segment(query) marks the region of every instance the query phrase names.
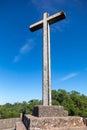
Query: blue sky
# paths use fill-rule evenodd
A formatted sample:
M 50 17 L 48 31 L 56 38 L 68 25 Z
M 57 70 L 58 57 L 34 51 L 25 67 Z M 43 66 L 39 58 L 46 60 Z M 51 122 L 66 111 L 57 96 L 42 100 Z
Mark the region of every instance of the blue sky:
M 74 90 L 86 95 L 87 95 L 87 1 L 85 0 L 28 0 L 0 0 L 0 105 L 8 102 L 12 103 L 17 102 L 28 101 L 32 99 L 42 99 L 42 29 L 31 33 L 28 26 L 42 19 L 44 12 L 48 12 L 51 15 L 62 10 L 66 11 L 66 19 L 65 19 L 50 26 L 51 30 L 51 58 L 52 80 L 52 89 L 64 89 L 68 91 Z

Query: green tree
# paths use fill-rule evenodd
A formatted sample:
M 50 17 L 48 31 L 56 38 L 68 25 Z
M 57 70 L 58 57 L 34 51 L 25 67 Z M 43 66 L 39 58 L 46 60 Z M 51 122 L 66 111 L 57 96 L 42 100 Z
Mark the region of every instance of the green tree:
M 28 113 L 32 114 L 34 106 L 37 105 L 41 105 L 42 103 L 42 102 L 36 99 L 32 99 L 34 100 L 30 100 L 28 103 Z

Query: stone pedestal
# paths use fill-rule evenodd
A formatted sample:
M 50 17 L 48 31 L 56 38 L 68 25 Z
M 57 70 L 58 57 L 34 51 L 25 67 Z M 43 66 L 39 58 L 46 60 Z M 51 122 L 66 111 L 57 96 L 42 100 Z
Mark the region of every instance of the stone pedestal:
M 83 119 L 82 117 L 74 117 L 68 116 L 68 112 L 64 110 L 63 106 L 43 106 L 39 105 L 41 106 L 36 106 L 34 107 L 33 116 L 31 115 L 23 115 L 22 120 L 24 124 L 25 125 L 27 130 L 87 130 L 86 124 Z
M 68 116 L 68 111 L 65 111 L 63 107 L 64 106 L 45 106 L 39 105 L 41 106 L 35 106 L 33 111 L 33 115 L 39 117 L 55 117 Z

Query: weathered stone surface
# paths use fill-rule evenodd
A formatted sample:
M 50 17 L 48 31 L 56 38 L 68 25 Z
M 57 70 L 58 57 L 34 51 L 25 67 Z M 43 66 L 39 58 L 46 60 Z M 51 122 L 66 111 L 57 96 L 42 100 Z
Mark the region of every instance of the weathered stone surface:
M 23 119 L 23 121 L 27 129 L 32 130 L 87 130 L 87 128 L 84 123 L 83 120 L 83 118 L 81 117 L 68 117 L 70 116 L 64 117 L 36 117 L 28 115 L 25 115 Z
M 65 111 L 63 107 L 64 106 L 45 106 L 39 105 L 41 106 L 35 106 L 34 108 L 33 115 L 39 117 L 53 117 L 64 116 L 68 116 L 68 111 Z
M 21 122 L 16 122 L 16 130 L 26 130 L 26 128 L 22 122 L 20 121 Z
M 7 129 L 1 129 L 4 130 L 16 130 L 13 128 L 9 128 Z
M 11 130 L 14 128 L 15 128 L 15 123 L 21 120 L 19 119 L 21 118 L 12 118 L 8 119 L 0 119 L 0 130 L 10 129 L 8 130 L 12 129 Z
M 34 128 L 28 129 L 31 130 L 87 130 L 87 127 L 77 127 L 69 128 L 71 127 L 67 128 L 56 128 L 52 129 L 54 128 L 51 129 L 47 128 L 49 129 L 44 129 Z

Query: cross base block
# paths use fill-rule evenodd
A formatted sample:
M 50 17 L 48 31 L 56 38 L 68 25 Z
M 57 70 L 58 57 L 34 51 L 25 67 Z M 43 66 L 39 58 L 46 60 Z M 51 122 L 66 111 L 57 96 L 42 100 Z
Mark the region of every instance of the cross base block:
M 67 116 L 68 116 L 68 111 L 64 110 L 63 106 L 46 106 L 38 105 L 40 106 L 35 106 L 33 111 L 33 115 L 37 117 L 59 117 L 64 116 L 62 117 Z

